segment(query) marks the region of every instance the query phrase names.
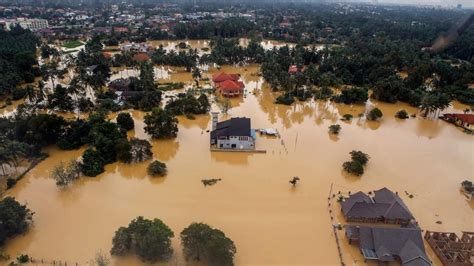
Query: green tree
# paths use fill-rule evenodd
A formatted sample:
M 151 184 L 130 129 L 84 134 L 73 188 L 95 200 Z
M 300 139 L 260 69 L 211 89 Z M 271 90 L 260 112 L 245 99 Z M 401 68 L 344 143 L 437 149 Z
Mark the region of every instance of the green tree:
M 186 228 L 180 233 L 183 248 L 183 252 L 187 260 L 189 259 L 198 261 L 203 260 L 207 262 L 210 265 L 229 266 L 234 265 L 233 260 L 236 252 L 236 248 L 232 240 L 225 235 L 222 231 L 212 228 L 208 225 L 203 223 L 193 223 Z
M 171 239 L 174 235 L 173 231 L 159 219 L 148 220 L 140 216 L 131 221 L 128 227 L 122 227 L 117 230 L 112 241 L 113 245 L 111 251 L 111 255 L 126 255 L 127 253 L 134 252 L 143 260 L 149 262 L 155 262 L 159 260 L 166 260 L 170 258 L 173 252 L 171 245 Z
M 32 217 L 34 213 L 25 206 L 27 205 L 22 205 L 16 201 L 13 197 L 7 197 L 0 201 L 0 246 L 4 245 L 5 241 L 10 238 L 17 235 L 21 234 L 27 231 L 32 221 Z
M 97 151 L 91 148 L 88 148 L 84 153 L 82 157 L 81 170 L 82 172 L 85 176 L 94 177 L 104 172 L 104 163 L 103 159 Z
M 134 121 L 130 114 L 128 113 L 119 113 L 117 117 L 117 124 L 122 128 L 128 131 L 128 130 L 132 130 L 134 127 Z
M 61 162 L 53 168 L 52 174 L 52 178 L 55 179 L 56 183 L 57 186 L 62 187 L 68 186 L 70 183 L 76 180 L 80 177 L 81 173 L 81 166 L 76 160 L 72 160 L 66 165 L 62 162 Z
M 371 109 L 367 115 L 367 119 L 373 121 L 379 120 L 379 119 L 383 117 L 383 114 L 381 110 L 377 108 L 373 108 L 372 111 Z
M 148 164 L 147 171 L 150 176 L 163 176 L 167 174 L 167 168 L 166 164 L 156 160 Z
M 146 125 L 145 128 L 145 132 L 152 136 L 154 138 L 162 139 L 165 138 L 172 138 L 177 136 L 178 130 L 178 125 L 177 127 L 178 122 L 177 118 L 171 114 L 171 113 L 160 108 L 154 108 L 151 113 L 147 114 L 144 119 Z
M 335 134 L 335 135 L 339 134 L 340 130 L 341 130 L 341 126 L 338 124 L 334 124 L 329 126 L 329 131 L 331 134 Z

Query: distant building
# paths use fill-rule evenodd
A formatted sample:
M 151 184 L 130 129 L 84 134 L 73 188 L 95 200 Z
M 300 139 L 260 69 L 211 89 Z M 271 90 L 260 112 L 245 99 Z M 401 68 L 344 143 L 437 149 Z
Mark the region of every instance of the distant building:
M 430 266 L 431 262 L 426 255 L 420 228 L 386 228 L 376 227 L 354 226 L 350 226 L 345 226 L 345 232 L 350 244 L 358 244 L 365 261 L 368 260 L 375 260 L 381 263 L 399 262 L 402 266 Z
M 150 60 L 150 56 L 149 56 L 145 53 L 138 53 L 133 56 L 133 60 L 139 62 L 146 62 Z
M 28 29 L 32 31 L 37 31 L 45 29 L 47 29 L 49 25 L 47 20 L 43 19 L 32 19 L 22 18 L 18 18 L 16 19 L 10 19 L 1 21 L 0 24 L 3 24 L 3 28 L 6 30 L 10 30 L 13 27 L 17 25 L 24 29 Z
M 212 80 L 216 89 L 224 96 L 227 97 L 231 97 L 236 96 L 243 95 L 245 86 L 243 82 L 239 81 L 240 78 L 238 74 L 228 74 L 224 72 L 223 72 L 213 75 Z
M 292 75 L 296 74 L 302 71 L 302 70 L 300 67 L 299 69 L 297 65 L 291 65 L 288 70 L 288 72 L 291 76 Z
M 210 136 L 210 144 L 218 149 L 252 150 L 256 149 L 255 148 L 255 142 L 256 136 L 255 131 L 251 129 L 251 122 L 250 118 L 232 118 L 228 120 L 221 122 L 217 122 L 217 113 L 213 113 L 213 127 Z
M 409 224 L 414 218 L 408 208 L 397 194 L 386 188 L 383 188 L 374 192 L 374 197 L 371 197 L 362 192 L 358 192 L 349 196 L 348 198 L 344 198 L 341 203 L 342 212 L 345 218 L 349 222 L 381 222 L 395 224 Z

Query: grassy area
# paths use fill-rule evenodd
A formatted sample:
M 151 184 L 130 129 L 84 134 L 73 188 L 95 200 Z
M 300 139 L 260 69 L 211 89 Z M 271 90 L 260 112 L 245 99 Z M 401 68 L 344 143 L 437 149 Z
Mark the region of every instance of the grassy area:
M 62 47 L 70 49 L 72 49 L 80 46 L 84 44 L 81 41 L 77 40 L 70 40 L 72 41 L 68 41 L 64 43 Z

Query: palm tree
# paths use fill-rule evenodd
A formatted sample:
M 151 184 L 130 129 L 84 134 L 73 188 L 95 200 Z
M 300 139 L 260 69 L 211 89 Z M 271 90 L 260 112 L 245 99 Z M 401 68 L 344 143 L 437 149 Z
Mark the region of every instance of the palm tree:
M 196 87 L 199 87 L 199 79 L 203 78 L 202 77 L 200 69 L 198 67 L 194 67 L 192 72 L 192 76 L 194 80 L 196 83 Z

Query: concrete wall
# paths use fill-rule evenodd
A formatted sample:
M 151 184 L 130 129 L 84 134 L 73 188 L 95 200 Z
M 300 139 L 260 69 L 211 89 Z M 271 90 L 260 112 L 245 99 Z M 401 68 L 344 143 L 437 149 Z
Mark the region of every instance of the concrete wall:
M 217 148 L 228 149 L 255 149 L 255 142 L 253 138 L 251 137 L 245 137 L 231 136 L 233 137 L 229 137 L 229 139 L 217 139 Z

